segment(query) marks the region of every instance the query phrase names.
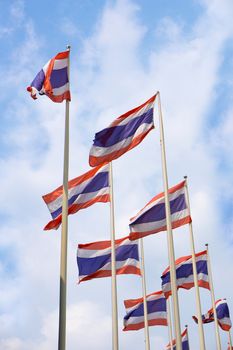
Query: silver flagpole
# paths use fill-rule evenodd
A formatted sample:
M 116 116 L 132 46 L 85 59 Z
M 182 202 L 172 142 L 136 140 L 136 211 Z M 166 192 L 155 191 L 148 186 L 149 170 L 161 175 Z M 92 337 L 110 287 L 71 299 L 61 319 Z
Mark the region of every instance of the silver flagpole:
M 185 325 L 185 327 L 187 330 L 187 335 L 188 345 L 189 343 L 189 338 L 188 329 L 188 325 Z
M 192 259 L 193 270 L 194 284 L 195 289 L 196 305 L 198 322 L 199 336 L 199 338 L 200 350 L 205 350 L 205 343 L 203 326 L 202 319 L 202 315 L 200 297 L 200 293 L 198 283 L 197 268 L 196 263 L 195 250 L 194 239 L 192 223 L 193 222 L 189 223 L 189 232 L 191 249 Z M 189 197 L 187 180 L 187 176 L 184 176 L 185 182 L 185 193 L 186 195 L 189 214 L 191 217 L 190 204 Z
M 228 333 L 228 337 L 229 341 L 230 350 L 232 350 L 232 346 L 231 333 L 229 329 Z
M 221 346 L 219 330 L 217 315 L 216 311 L 215 298 L 213 284 L 212 274 L 210 261 L 208 244 L 205 244 L 207 251 L 207 262 L 208 272 L 210 287 L 211 296 L 213 312 L 214 314 L 215 332 L 216 340 L 217 350 L 221 350 Z
M 176 279 L 175 258 L 173 237 L 171 221 L 170 207 L 168 187 L 168 180 L 167 173 L 166 158 L 164 136 L 164 132 L 162 114 L 160 96 L 159 92 L 157 93 L 158 99 L 159 118 L 160 126 L 160 141 L 161 147 L 162 167 L 164 187 L 166 216 L 167 234 L 168 253 L 170 266 L 170 275 L 172 296 L 173 306 L 173 311 L 175 328 L 176 348 L 178 350 L 182 350 L 180 321 L 179 308 L 177 288 Z
M 167 300 L 166 298 L 167 310 L 167 316 L 168 328 L 168 332 L 170 343 L 170 350 L 173 350 L 172 341 L 173 341 L 172 328 L 171 309 L 170 311 L 170 302 L 169 298 L 170 298 L 169 296 Z
M 61 240 L 60 265 L 60 290 L 59 313 L 59 329 L 58 350 L 65 350 L 66 346 L 66 300 L 67 278 L 67 248 L 68 226 L 68 180 L 69 158 L 69 105 L 70 101 L 66 100 L 65 126 L 64 152 L 63 178 L 63 184 L 62 207 L 62 217 Z M 70 74 L 70 59 L 68 56 L 68 79 Z M 70 46 L 67 46 L 67 51 L 70 51 Z
M 141 237 L 140 242 L 141 264 L 142 282 L 143 299 L 144 313 L 144 324 L 145 342 L 145 348 L 146 350 L 150 350 L 150 340 L 149 335 L 148 316 L 147 301 L 146 294 L 147 296 L 146 289 L 146 285 L 145 270 L 144 253 L 143 240 Z
M 112 161 L 109 164 L 109 178 L 110 200 L 110 215 L 111 237 L 111 267 L 112 275 L 111 279 L 112 285 L 112 349 L 114 350 L 118 350 L 118 318 L 117 297 L 116 272 L 116 266 L 115 245 L 115 230 L 114 209 L 113 187 Z

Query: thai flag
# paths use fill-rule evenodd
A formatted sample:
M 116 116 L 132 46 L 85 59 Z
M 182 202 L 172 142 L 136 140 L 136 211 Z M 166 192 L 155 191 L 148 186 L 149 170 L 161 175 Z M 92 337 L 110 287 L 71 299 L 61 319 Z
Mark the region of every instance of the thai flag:
M 166 300 L 162 291 L 158 291 L 150 294 L 146 296 L 147 301 L 148 321 L 148 326 L 156 326 L 158 325 L 167 326 L 167 315 Z M 145 327 L 144 322 L 144 313 L 143 298 L 125 300 L 124 303 L 126 310 L 126 315 L 124 318 L 124 327 L 123 331 L 138 330 Z
M 166 224 L 165 199 L 164 192 L 154 197 L 137 215 L 130 219 L 130 239 L 136 239 L 144 237 L 151 234 L 157 233 L 161 231 L 165 231 L 167 229 Z M 185 180 L 177 185 L 169 189 L 169 196 L 171 216 L 172 228 L 176 228 L 191 222 L 191 217 L 190 217 L 185 194 Z
M 221 329 L 225 331 L 229 331 L 232 325 L 230 317 L 229 309 L 227 304 L 226 299 L 220 299 L 215 302 L 215 304 L 217 317 L 219 326 L 221 327 Z M 214 315 L 213 308 L 211 308 L 206 314 L 202 315 L 202 323 L 210 323 L 214 321 Z M 196 316 L 193 316 L 194 321 L 198 324 L 198 320 Z
M 111 241 L 101 241 L 85 244 L 79 244 L 77 251 L 77 262 L 79 270 L 79 282 L 81 282 L 92 279 L 96 278 L 107 277 L 111 276 Z M 135 242 L 130 241 L 128 237 L 126 237 L 121 239 L 115 240 L 116 271 L 116 274 L 134 274 L 141 275 L 139 261 L 138 242 L 134 241 Z
M 110 201 L 109 190 L 109 165 L 105 163 L 105 165 L 97 167 L 78 177 L 73 179 L 68 182 L 68 215 L 76 213 L 80 210 L 88 207 L 95 203 L 99 202 L 103 202 L 105 203 Z M 50 193 L 45 195 L 42 197 L 47 205 L 53 219 L 45 226 L 44 230 L 56 229 L 60 226 L 62 219 L 62 206 L 63 186 L 57 187 L 57 189 Z
M 26 89 L 30 92 L 33 99 L 37 99 L 37 91 L 41 95 L 45 94 L 54 102 L 61 102 L 64 100 L 70 100 L 71 99 L 70 95 L 69 86 L 68 71 L 68 67 L 69 51 L 65 51 L 57 54 L 54 58 L 50 59 L 47 63 L 36 76 L 29 87 Z
M 89 160 L 89 164 L 94 167 L 105 162 L 109 162 L 120 157 L 122 155 L 131 149 L 137 146 L 154 127 L 153 118 L 153 111 L 156 94 L 146 102 L 122 115 L 115 120 L 105 129 L 95 134 L 95 138 L 93 142 L 93 145 L 90 151 Z
M 188 332 L 187 328 L 186 328 L 181 335 L 182 345 L 182 350 L 189 350 Z M 166 347 L 166 350 L 176 350 L 176 340 L 175 338 L 172 342 L 172 344 L 168 343 Z
M 226 301 L 226 299 L 220 299 L 215 302 L 216 307 L 216 310 L 218 322 L 221 329 L 225 331 L 229 331 L 231 329 L 232 325 L 231 321 L 230 316 L 228 305 Z
M 192 260 L 192 255 L 188 255 L 190 256 L 185 256 L 180 258 L 175 261 L 176 271 L 176 279 L 177 289 L 181 288 L 186 289 L 191 289 L 194 285 L 193 269 Z M 204 287 L 202 288 L 210 289 L 208 276 L 207 261 L 207 250 L 195 254 L 196 260 L 197 273 L 198 283 L 199 287 Z M 168 267 L 163 273 L 161 277 L 162 281 L 162 289 L 166 298 L 167 298 L 172 294 L 171 290 L 170 277 L 170 268 Z
M 207 313 L 202 315 L 202 323 L 205 324 L 209 323 L 214 322 L 214 315 L 213 308 L 211 308 Z M 192 316 L 193 320 L 197 323 L 198 323 L 198 318 L 196 316 Z

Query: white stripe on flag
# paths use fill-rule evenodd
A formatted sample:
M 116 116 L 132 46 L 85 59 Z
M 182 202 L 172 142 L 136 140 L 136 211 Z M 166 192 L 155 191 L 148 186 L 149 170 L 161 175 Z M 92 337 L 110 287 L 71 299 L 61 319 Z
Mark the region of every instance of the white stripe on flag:
M 149 320 L 162 319 L 167 319 L 167 313 L 163 311 L 164 312 L 160 311 L 162 312 L 158 312 L 148 313 L 148 322 Z M 137 324 L 143 322 L 144 322 L 144 316 L 133 316 L 128 319 L 129 320 L 124 320 L 124 325 L 126 326 L 132 324 Z
M 150 129 L 152 127 L 153 123 L 147 124 L 149 123 L 144 123 L 142 124 L 141 124 L 133 135 L 127 138 L 126 138 L 119 142 L 114 144 L 113 146 L 106 147 L 102 147 L 93 145 L 90 151 L 90 155 L 93 156 L 98 157 L 103 155 L 101 154 L 107 155 L 117 151 L 121 149 L 126 147 L 131 144 L 132 140 L 138 136 L 139 135 L 144 133 Z
M 195 282 L 194 281 L 193 279 L 193 275 L 189 275 L 191 276 L 183 278 L 178 278 L 177 281 L 177 285 L 178 287 L 184 284 L 191 283 Z M 198 273 L 198 281 L 202 281 L 209 282 L 208 275 L 206 275 L 202 273 Z M 171 286 L 170 282 L 167 283 L 162 285 L 162 288 L 164 292 L 165 293 L 169 291 L 171 291 Z
M 101 196 L 109 193 L 109 187 L 105 187 L 95 192 L 93 192 L 81 194 L 78 195 L 77 198 L 69 207 L 74 204 L 82 204 L 98 196 Z M 62 197 L 59 197 L 57 200 L 47 204 L 48 207 L 50 212 L 52 213 L 58 209 L 61 208 L 62 202 Z M 70 199 L 73 196 L 69 196 Z
M 68 60 L 67 58 L 65 59 L 55 59 L 54 63 L 53 70 L 57 70 L 62 69 L 68 67 Z
M 139 116 L 144 114 L 145 112 L 146 111 L 147 111 L 153 108 L 154 104 L 154 102 L 152 102 L 145 105 L 145 106 L 138 111 L 131 114 L 126 118 L 121 120 L 122 121 L 118 124 L 114 124 L 115 126 L 119 125 L 120 126 L 125 125 L 130 121 Z M 115 121 L 116 121 L 115 119 L 114 123 Z M 110 126 L 111 128 L 111 125 Z
M 139 224 L 135 224 L 131 223 L 130 229 L 132 233 L 135 232 L 139 232 L 141 233 L 150 231 L 158 229 L 164 226 L 166 226 L 166 218 L 162 219 L 164 220 L 150 222 Z M 171 215 L 171 221 L 172 223 L 189 215 L 189 213 L 188 208 L 187 208 L 183 210 L 175 213 Z
M 134 217 L 131 218 L 130 222 L 131 224 L 139 217 L 145 212 L 149 210 L 151 208 L 155 206 L 157 205 L 155 204 L 161 204 L 165 203 L 165 199 L 164 195 L 159 198 L 153 201 L 138 212 L 137 213 Z M 182 187 L 182 188 L 178 190 L 173 193 L 169 193 L 169 201 L 171 201 L 175 199 L 180 196 L 180 195 L 185 193 L 184 191 L 184 187 Z
M 78 248 L 77 252 L 77 256 L 81 258 L 92 258 L 102 256 L 109 254 L 111 254 L 111 246 L 107 247 L 109 248 L 95 250 L 93 249 Z M 121 246 L 126 246 L 131 245 L 138 244 L 138 241 L 134 241 L 126 240 L 128 241 L 123 241 L 121 244 L 117 245 L 116 243 L 115 248 L 116 249 Z
M 58 88 L 53 88 L 53 95 L 56 96 L 62 95 L 63 93 L 69 90 L 69 83 L 66 83 L 66 84 Z

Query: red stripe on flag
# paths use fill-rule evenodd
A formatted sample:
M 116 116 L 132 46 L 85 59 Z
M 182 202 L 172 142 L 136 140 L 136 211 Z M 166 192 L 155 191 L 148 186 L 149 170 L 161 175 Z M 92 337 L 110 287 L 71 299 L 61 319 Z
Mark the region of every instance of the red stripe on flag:
M 122 122 L 121 121 L 125 119 L 132 114 L 136 113 L 138 111 L 148 104 L 149 104 L 155 101 L 157 94 L 153 96 L 148 100 L 139 106 L 127 112 L 120 116 L 111 123 L 109 127 L 113 127 L 118 125 Z
M 185 283 L 181 285 L 183 286 L 177 286 L 177 289 L 184 289 L 188 290 L 194 287 L 194 282 L 189 282 L 191 283 Z M 204 280 L 199 280 L 198 282 L 198 286 L 206 289 L 210 290 L 210 287 L 209 282 L 203 281 Z M 168 291 L 164 291 L 164 294 L 166 299 L 170 296 L 172 295 L 172 291 L 170 290 Z
M 64 101 L 62 100 L 66 100 L 71 101 L 71 95 L 69 89 L 67 92 L 66 90 L 63 94 L 59 95 L 56 96 L 51 93 L 51 94 L 47 92 L 46 91 L 46 96 L 47 96 L 54 102 L 60 103 Z
M 58 59 L 65 59 L 69 57 L 69 52 L 71 51 L 68 50 L 63 52 L 58 53 L 55 57 L 56 61 Z
M 68 189 L 70 189 L 81 184 L 82 183 L 95 176 L 95 175 L 102 167 L 106 165 L 107 164 L 102 164 L 102 165 L 90 170 L 84 174 L 73 179 L 68 182 Z M 63 186 L 59 186 L 59 187 L 50 193 L 42 196 L 42 197 L 46 204 L 48 204 L 56 199 L 63 194 Z
M 84 203 L 78 204 L 74 204 L 68 208 L 68 215 L 71 214 L 73 214 L 80 210 L 88 207 L 94 204 L 94 203 L 101 202 L 105 203 L 110 201 L 110 197 L 109 194 L 105 194 L 105 195 L 98 196 Z M 44 228 L 44 230 L 47 230 L 56 229 L 60 226 L 62 219 L 62 215 L 60 215 L 55 219 L 50 221 Z
M 166 231 L 167 227 L 166 225 L 161 227 L 156 230 L 147 231 L 142 233 L 143 232 L 131 232 L 129 236 L 130 241 L 131 240 L 135 240 L 141 238 L 142 238 L 151 234 L 155 234 L 162 231 Z M 188 216 L 182 219 L 178 220 L 172 222 L 172 229 L 174 229 L 184 225 L 192 222 L 192 220 L 190 216 Z
M 144 328 L 144 322 L 139 322 L 141 323 L 134 324 L 130 324 L 124 327 L 123 330 L 124 331 L 129 331 L 138 330 Z M 148 325 L 150 326 L 154 326 L 158 325 L 167 326 L 167 320 L 163 318 L 160 319 L 148 320 Z
M 143 302 L 143 297 L 140 298 L 134 299 L 132 299 L 124 300 L 124 304 L 126 309 L 130 308 L 138 304 Z M 163 291 L 159 291 L 151 293 L 145 297 L 149 298 L 151 296 L 158 296 L 158 300 L 161 295 L 161 298 L 165 296 L 164 295 Z
M 111 276 L 111 270 L 100 270 L 96 272 L 85 277 L 80 278 L 79 283 L 96 278 L 109 277 Z M 123 274 L 134 274 L 141 275 L 141 273 L 140 269 L 134 266 L 129 265 L 120 268 L 116 270 L 116 274 L 118 275 Z
M 82 249 L 93 250 L 99 250 L 109 248 L 111 247 L 111 241 L 107 240 L 105 241 L 98 241 L 90 243 L 84 244 L 78 244 L 78 248 Z M 115 240 L 115 245 L 119 245 L 125 240 L 129 239 L 129 237 L 128 236 L 123 238 Z

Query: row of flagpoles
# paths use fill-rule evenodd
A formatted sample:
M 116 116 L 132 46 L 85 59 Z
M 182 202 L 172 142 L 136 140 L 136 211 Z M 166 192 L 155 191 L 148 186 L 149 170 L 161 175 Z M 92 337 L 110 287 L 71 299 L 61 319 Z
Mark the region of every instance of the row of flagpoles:
M 145 350 L 150 350 L 149 325 L 168 325 L 169 343 L 166 348 L 180 350 L 189 349 L 188 328 L 181 332 L 178 296 L 178 288 L 189 289 L 195 287 L 199 341 L 200 350 L 206 350 L 203 326 L 204 320 L 202 315 L 199 288 L 201 286 L 210 290 L 212 302 L 211 316 L 215 324 L 216 345 L 218 350 L 222 350 L 219 333 L 219 319 L 217 313 L 208 248 L 203 252 L 196 254 L 195 249 L 187 181 L 187 176 L 183 182 L 169 189 L 167 171 L 163 121 L 160 96 L 159 92 L 143 104 L 115 119 L 110 126 L 96 134 L 94 142 L 90 152 L 89 163 L 93 168 L 86 173 L 68 182 L 69 156 L 69 104 L 71 99 L 69 83 L 70 47 L 66 51 L 58 54 L 45 65 L 32 82 L 28 89 L 33 99 L 37 99 L 37 93 L 46 95 L 54 102 L 66 101 L 65 118 L 63 185 L 43 197 L 52 216 L 52 220 L 45 226 L 45 230 L 56 229 L 61 225 L 60 291 L 58 350 L 66 350 L 66 301 L 67 265 L 68 216 L 97 202 L 110 202 L 110 241 L 80 244 L 78 249 L 77 258 L 79 268 L 80 282 L 93 278 L 111 276 L 112 286 L 112 350 L 119 350 L 118 331 L 117 287 L 116 275 L 126 273 L 141 274 L 143 298 L 125 301 L 126 313 L 124 330 L 145 328 Z M 116 241 L 115 234 L 115 225 L 113 179 L 112 161 L 138 145 L 154 127 L 153 120 L 153 115 L 155 100 L 158 104 L 159 125 L 164 192 L 154 197 L 135 217 L 130 220 L 130 236 Z M 169 262 L 169 267 L 162 275 L 162 291 L 157 292 L 147 295 L 144 260 L 143 237 L 166 230 Z M 176 228 L 188 223 L 190 241 L 191 255 L 175 260 L 174 246 L 172 229 Z M 141 267 L 135 258 L 128 258 L 126 265 L 120 266 L 117 257 L 119 247 L 130 248 L 135 250 L 135 242 L 140 238 L 140 247 Z M 191 282 L 179 285 L 178 268 L 184 264 L 188 265 L 187 260 L 191 269 Z M 87 260 L 100 261 L 103 247 L 105 252 L 110 250 L 108 261 L 94 271 L 88 271 Z M 199 278 L 198 263 L 206 256 L 207 280 Z M 160 302 L 161 311 L 159 319 L 150 318 L 150 306 Z M 136 324 L 131 324 L 131 315 L 141 307 L 143 320 Z M 156 218 L 155 211 L 159 206 L 164 208 L 164 216 Z M 229 345 L 231 350 L 230 323 L 225 330 L 229 331 Z M 171 317 L 170 306 L 170 299 L 172 300 L 173 322 Z M 174 327 L 175 340 L 172 334 L 172 323 Z M 167 278 L 166 284 L 163 279 Z

